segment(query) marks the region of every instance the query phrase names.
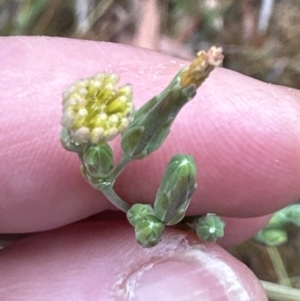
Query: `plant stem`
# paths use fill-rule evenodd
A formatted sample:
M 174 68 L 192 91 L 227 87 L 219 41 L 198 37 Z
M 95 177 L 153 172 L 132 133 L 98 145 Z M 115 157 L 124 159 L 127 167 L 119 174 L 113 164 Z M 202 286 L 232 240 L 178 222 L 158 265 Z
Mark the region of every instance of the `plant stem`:
M 131 160 L 129 157 L 123 155 L 122 159 L 121 160 L 115 168 L 109 173 L 108 177 L 113 181 L 117 180 L 116 179 L 121 173 L 125 168 L 126 166 Z
M 111 188 L 106 190 L 106 189 L 101 190 L 102 192 L 111 203 L 119 209 L 124 212 L 126 212 L 130 209 L 130 205 L 121 199 L 116 193 L 113 188 Z
M 123 156 L 121 160 L 117 166 L 108 174 L 106 178 L 101 179 L 101 178 L 98 179 L 97 184 L 93 183 L 92 177 L 92 175 L 90 180 L 88 176 L 87 179 L 92 186 L 102 192 L 106 197 L 113 205 L 119 209 L 124 212 L 127 212 L 130 208 L 131 206 L 117 195 L 113 188 L 114 183 L 116 179 L 124 169 L 129 162 L 130 162 L 130 158 Z M 83 154 L 78 154 L 79 157 L 83 166 L 84 166 L 83 158 Z
M 280 254 L 277 248 L 277 247 L 268 246 L 267 249 L 268 254 L 272 262 L 276 275 L 278 279 L 279 284 L 280 284 L 291 287 L 291 282 L 288 276 L 283 262 Z
M 275 301 L 296 301 L 300 300 L 300 290 L 282 285 L 269 282 L 260 280 L 262 281 L 260 281 L 266 292 L 268 297 L 269 298 Z

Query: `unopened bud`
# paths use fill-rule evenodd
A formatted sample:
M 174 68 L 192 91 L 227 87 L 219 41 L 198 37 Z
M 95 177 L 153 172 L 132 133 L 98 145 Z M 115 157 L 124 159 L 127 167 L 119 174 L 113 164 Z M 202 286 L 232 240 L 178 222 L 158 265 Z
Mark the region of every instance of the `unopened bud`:
M 282 229 L 289 225 L 290 223 L 290 222 L 287 215 L 288 211 L 287 212 L 286 208 L 284 208 L 280 210 L 276 212 L 275 212 L 269 221 L 265 228 L 272 229 Z
M 300 227 L 300 204 L 293 204 L 286 207 L 286 211 L 287 219 L 293 224 L 298 227 Z
M 286 231 L 285 231 L 281 229 L 261 229 L 254 237 L 254 239 L 259 242 L 269 246 L 278 246 L 287 242 L 288 238 Z
M 154 211 L 151 205 L 147 204 L 134 204 L 127 212 L 127 218 L 130 223 L 135 227 L 136 240 L 137 240 L 139 244 L 145 248 L 149 248 L 154 246 L 160 242 L 164 229 L 164 224 L 154 215 Z
M 135 225 L 135 231 L 136 239 L 141 246 L 145 248 L 149 248 L 153 247 L 158 244 L 161 240 L 164 229 L 164 224 L 160 221 L 154 216 L 149 216 L 146 220 L 139 222 Z
M 104 144 L 89 147 L 84 153 L 83 156 L 83 163 L 85 166 L 87 171 L 91 176 L 99 178 L 100 177 L 104 177 L 112 170 L 114 166 L 113 161 L 113 155 L 111 147 L 106 143 L 102 143 Z
M 154 211 L 151 205 L 147 204 L 135 204 L 131 206 L 131 207 L 127 212 L 127 218 L 131 225 L 135 226 L 138 223 L 145 220 L 150 216 L 155 216 L 154 213 Z
M 179 154 L 174 156 L 167 165 L 161 184 L 156 195 L 154 206 L 155 215 L 159 219 L 166 225 L 173 225 L 179 223 L 183 218 L 190 202 L 190 200 L 196 188 L 196 164 L 191 156 Z
M 205 241 L 215 241 L 219 238 L 223 237 L 224 235 L 225 222 L 218 216 L 214 214 L 211 213 L 199 218 L 194 222 L 194 227 L 199 238 Z
M 138 110 L 134 114 L 134 119 L 122 135 L 122 148 L 125 154 L 132 159 L 141 159 L 147 156 L 152 152 L 159 148 L 168 135 L 172 124 L 177 115 L 184 105 L 196 95 L 196 90 L 203 82 L 214 68 L 222 62 L 223 57 L 221 48 L 212 47 L 208 52 L 201 51 L 196 59 L 192 61 L 189 67 L 184 68 L 177 73 L 169 85 L 158 95 L 154 97 Z
M 170 131 L 171 126 L 177 115 L 184 105 L 196 95 L 196 87 L 192 85 L 183 89 L 180 84 L 180 71 L 175 77 L 167 88 L 161 93 L 153 98 L 138 110 L 134 113 L 133 120 L 129 126 L 122 135 L 122 148 L 125 154 L 132 159 L 142 159 L 160 147 L 168 135 Z

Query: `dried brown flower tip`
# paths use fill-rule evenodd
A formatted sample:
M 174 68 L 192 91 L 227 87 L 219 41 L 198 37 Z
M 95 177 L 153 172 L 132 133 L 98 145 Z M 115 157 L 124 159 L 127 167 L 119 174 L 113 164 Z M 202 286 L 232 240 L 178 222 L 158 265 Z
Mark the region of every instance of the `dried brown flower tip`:
M 207 77 L 214 68 L 222 63 L 223 57 L 222 48 L 218 48 L 213 45 L 207 52 L 201 51 L 197 54 L 197 58 L 194 59 L 189 67 L 181 73 L 180 83 L 183 88 L 192 85 L 199 87 Z

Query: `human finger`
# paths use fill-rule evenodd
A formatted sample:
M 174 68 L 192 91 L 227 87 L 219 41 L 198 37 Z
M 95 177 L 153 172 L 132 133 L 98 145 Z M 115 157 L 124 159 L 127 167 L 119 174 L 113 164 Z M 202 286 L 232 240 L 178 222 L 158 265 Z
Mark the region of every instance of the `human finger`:
M 131 82 L 133 86 L 137 107 L 163 89 L 177 71 L 185 62 L 141 49 L 120 45 L 63 39 L 41 38 L 22 38 L 1 38 L 0 56 L 2 63 L 0 80 L 2 108 L 0 137 L 2 144 L 0 152 L 2 165 L 0 177 L 2 183 L 1 194 L 0 231 L 5 232 L 38 231 L 57 227 L 80 219 L 111 207 L 106 199 L 83 181 L 76 156 L 63 150 L 59 143 L 61 106 L 60 101 L 62 91 L 75 80 L 102 71 L 114 72 L 120 75 L 122 83 Z M 194 155 L 198 168 L 198 188 L 192 200 L 188 214 L 201 214 L 207 212 L 215 212 L 221 215 L 236 217 L 252 217 L 267 214 L 293 201 L 299 196 L 300 172 L 299 153 L 300 149 L 299 120 L 299 91 L 268 85 L 225 69 L 216 69 L 199 90 L 196 98 L 188 104 L 179 115 L 165 144 L 156 152 L 144 160 L 133 162 L 117 181 L 116 189 L 127 202 L 153 202 L 164 167 L 172 155 L 178 152 Z
M 161 243 L 153 249 L 144 249 L 135 243 L 132 230 L 127 223 L 105 222 L 84 223 L 68 226 L 61 229 L 38 234 L 10 245 L 0 252 L 0 295 L 4 297 L 6 301 L 27 300 L 45 300 L 49 301 L 80 300 L 90 301 L 97 300 L 129 300 L 133 301 L 162 300 L 246 300 L 262 301 L 267 299 L 257 279 L 249 269 L 215 244 L 199 244 L 198 239 L 194 236 L 178 230 L 168 230 Z

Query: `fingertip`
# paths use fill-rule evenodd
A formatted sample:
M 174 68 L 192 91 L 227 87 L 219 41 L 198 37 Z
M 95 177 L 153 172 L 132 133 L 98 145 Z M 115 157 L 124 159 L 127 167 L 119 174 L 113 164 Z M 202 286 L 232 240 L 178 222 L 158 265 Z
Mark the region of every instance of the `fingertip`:
M 216 242 L 224 248 L 229 248 L 240 244 L 244 242 L 252 237 L 262 228 L 267 224 L 272 215 L 266 215 L 268 216 L 263 216 L 252 218 L 234 218 L 222 217 L 226 224 L 225 229 L 225 235 Z
M 128 82 L 133 84 L 137 107 L 164 88 L 172 77 L 186 62 L 153 52 L 122 45 L 59 38 L 11 37 L 1 39 L 0 55 L 3 60 L 0 80 L 1 88 L 2 113 L 0 117 L 2 128 L 0 139 L 3 143 L 1 149 L 4 165 L 0 172 L 2 184 L 0 228 L 2 232 L 44 230 L 63 225 L 86 217 L 108 208 L 108 201 L 99 193 L 90 188 L 81 177 L 79 163 L 74 154 L 66 153 L 59 143 L 61 104 L 61 94 L 66 87 L 75 80 L 101 71 L 116 72 L 121 76 L 121 84 Z M 224 216 L 241 217 L 252 217 L 270 213 L 296 200 L 300 194 L 300 163 L 299 159 L 300 147 L 300 115 L 299 92 L 291 89 L 268 85 L 231 71 L 217 68 L 199 90 L 197 97 L 186 106 L 175 121 L 170 134 L 163 146 L 149 158 L 132 163 L 117 182 L 117 190 L 124 199 L 130 203 L 140 202 L 147 203 L 153 202 L 165 166 L 172 155 L 180 152 L 195 156 L 198 168 L 198 188 L 192 200 L 188 213 L 193 215 L 214 212 Z
M 29 300 L 38 300 L 47 296 L 48 300 L 67 300 L 79 298 L 86 300 L 94 300 L 96 296 L 102 300 L 108 300 L 112 298 L 116 300 L 159 300 L 163 299 L 178 300 L 185 298 L 189 300 L 254 300 L 267 300 L 261 287 L 254 275 L 242 264 L 232 257 L 219 247 L 213 244 L 200 244 L 196 238 L 178 230 L 167 231 L 161 243 L 153 249 L 143 249 L 135 242 L 132 228 L 123 223 L 102 222 L 96 223 L 83 223 L 36 235 L 13 244 L 1 251 L 0 258 L 1 267 L 0 278 L 0 293 L 8 300 L 17 300 L 25 297 Z

